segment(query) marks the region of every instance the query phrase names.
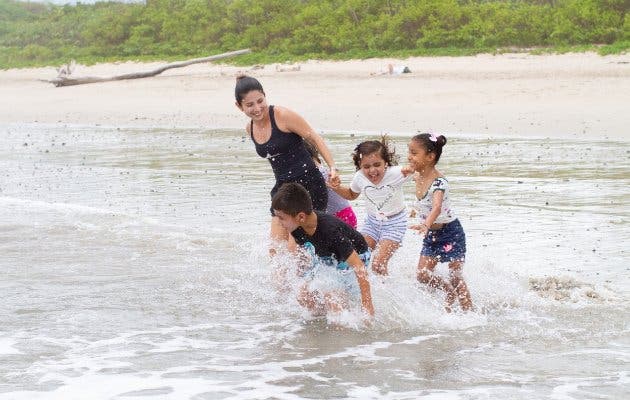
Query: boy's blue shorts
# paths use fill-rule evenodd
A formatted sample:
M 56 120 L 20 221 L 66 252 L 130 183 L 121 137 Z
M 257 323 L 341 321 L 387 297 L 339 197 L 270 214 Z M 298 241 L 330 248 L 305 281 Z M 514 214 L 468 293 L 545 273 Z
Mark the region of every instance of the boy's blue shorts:
M 309 283 L 309 290 L 320 290 L 324 292 L 332 290 L 342 290 L 349 294 L 352 298 L 356 298 L 360 299 L 360 291 L 356 275 L 352 267 L 344 261 L 339 263 L 329 260 L 317 258 L 311 270 L 306 274 L 306 278 Z M 369 270 L 368 266 L 372 253 L 368 250 L 367 252 L 359 255 L 360 258 L 366 266 L 366 270 Z
M 428 231 L 423 241 L 423 246 L 421 251 L 421 255 L 437 259 L 440 262 L 464 261 L 466 250 L 466 240 L 464 231 L 462 226 L 457 218 L 453 221 L 444 225 L 441 229 Z

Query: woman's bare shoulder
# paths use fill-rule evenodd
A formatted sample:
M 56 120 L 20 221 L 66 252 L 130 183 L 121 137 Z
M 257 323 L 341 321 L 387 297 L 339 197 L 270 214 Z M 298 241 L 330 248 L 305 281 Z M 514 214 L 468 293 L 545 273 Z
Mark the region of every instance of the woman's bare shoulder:
M 304 122 L 304 120 L 299 114 L 292 110 L 288 108 L 280 106 L 274 106 L 274 117 L 277 125 L 280 130 L 287 132 L 296 132 L 296 130 L 302 130 L 301 128 Z

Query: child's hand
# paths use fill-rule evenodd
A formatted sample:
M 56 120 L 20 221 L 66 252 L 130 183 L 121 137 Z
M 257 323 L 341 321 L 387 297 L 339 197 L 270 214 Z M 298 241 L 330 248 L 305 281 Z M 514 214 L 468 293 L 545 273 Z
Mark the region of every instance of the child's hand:
M 426 225 L 427 224 L 422 223 L 422 224 L 411 225 L 410 224 L 409 229 L 417 230 L 420 234 L 426 235 L 428 228 Z
M 410 166 L 405 166 L 401 168 L 401 172 L 405 178 L 406 177 L 409 176 L 409 175 L 414 173 L 416 171 Z
M 338 175 L 335 175 L 333 178 L 332 173 L 327 183 L 329 187 L 330 187 L 333 189 L 338 189 L 341 185 L 341 180 Z

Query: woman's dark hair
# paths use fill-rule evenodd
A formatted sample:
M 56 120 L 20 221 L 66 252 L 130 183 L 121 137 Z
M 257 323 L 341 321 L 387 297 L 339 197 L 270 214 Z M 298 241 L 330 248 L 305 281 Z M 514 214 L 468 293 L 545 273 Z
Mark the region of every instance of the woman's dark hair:
M 310 155 L 313 159 L 317 160 L 318 164 L 319 163 L 323 162 L 321 161 L 319 153 L 317 149 L 312 143 L 307 140 L 304 140 L 304 144 L 306 149 Z
M 392 147 L 390 150 L 390 141 L 387 135 L 383 135 L 380 140 L 373 140 L 365 141 L 356 146 L 352 154 L 353 162 L 357 170 L 361 169 L 360 164 L 363 157 L 378 152 L 381 157 L 385 162 L 387 166 L 397 165 L 398 159 L 399 158 L 395 153 L 395 151 Z
M 441 135 L 437 135 L 434 133 L 424 133 L 416 135 L 411 139 L 422 146 L 427 151 L 435 154 L 435 164 L 437 164 L 441 156 L 443 147 L 447 142 L 446 136 Z
M 235 99 L 240 106 L 244 96 L 251 91 L 260 91 L 264 95 L 265 93 L 261 84 L 257 79 L 246 75 L 241 74 L 236 77 L 235 94 Z

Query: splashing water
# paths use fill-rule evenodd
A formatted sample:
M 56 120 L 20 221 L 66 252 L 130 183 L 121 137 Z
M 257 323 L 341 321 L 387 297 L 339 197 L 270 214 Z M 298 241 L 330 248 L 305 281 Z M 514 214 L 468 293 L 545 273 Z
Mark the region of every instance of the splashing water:
M 389 277 L 370 276 L 376 315 L 371 326 L 363 326 L 360 313 L 351 311 L 330 319 L 312 317 L 297 304 L 295 284 L 287 291 L 278 290 L 268 255 L 269 195 L 274 180 L 267 161 L 258 157 L 242 132 L 16 125 L 0 127 L 0 168 L 0 281 L 5 301 L 0 316 L 0 399 L 115 398 L 205 399 L 304 398 L 408 399 L 413 398 L 627 398 L 630 339 L 628 335 L 628 261 L 626 245 L 630 238 L 630 167 L 626 142 L 451 137 L 439 164 L 452 186 L 453 206 L 467 233 L 468 250 L 464 274 L 477 311 L 444 313 L 444 294 L 419 284 L 415 278 L 421 239 L 410 231 L 390 262 Z M 345 184 L 355 170 L 345 155 L 365 136 L 326 135 Z M 364 203 L 361 197 L 352 204 L 361 222 Z M 404 154 L 407 137 L 394 139 L 400 154 Z M 406 188 L 407 201 L 412 201 L 413 187 Z M 290 268 L 291 258 L 280 260 Z

